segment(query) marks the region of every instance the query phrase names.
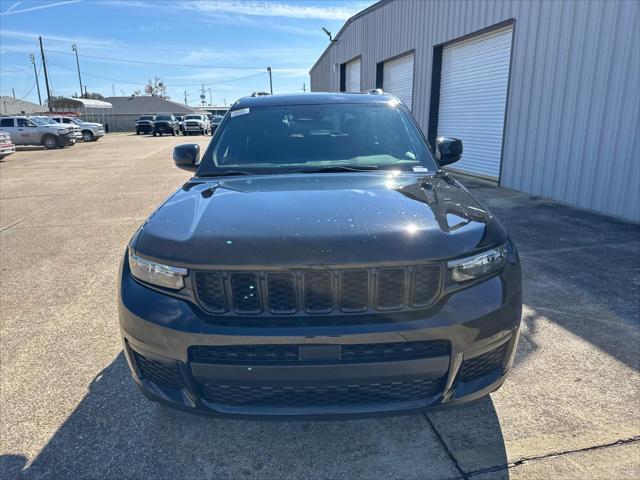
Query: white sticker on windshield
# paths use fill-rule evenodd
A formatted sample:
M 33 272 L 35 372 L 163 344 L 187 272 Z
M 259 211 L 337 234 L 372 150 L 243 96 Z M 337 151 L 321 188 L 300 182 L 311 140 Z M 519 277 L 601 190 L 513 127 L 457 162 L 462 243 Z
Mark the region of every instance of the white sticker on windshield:
M 249 114 L 250 110 L 249 108 L 242 108 L 244 109 L 235 110 L 231 112 L 230 116 L 233 117 L 241 115 Z
M 429 171 L 428 168 L 427 168 L 423 166 L 414 166 L 413 169 L 414 172 L 427 172 Z

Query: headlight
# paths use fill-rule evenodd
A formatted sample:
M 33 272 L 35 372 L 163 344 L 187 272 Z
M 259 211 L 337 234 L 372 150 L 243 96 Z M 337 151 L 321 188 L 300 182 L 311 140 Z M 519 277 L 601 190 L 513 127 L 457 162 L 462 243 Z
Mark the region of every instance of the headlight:
M 67 134 L 68 132 L 68 130 L 66 129 L 58 129 L 58 133 L 61 134 Z
M 452 279 L 457 282 L 463 282 L 483 277 L 489 275 L 498 271 L 506 265 L 507 261 L 507 249 L 505 244 L 491 250 L 466 258 L 454 260 L 447 262 L 447 267 L 451 269 Z
M 161 264 L 145 259 L 133 254 L 129 250 L 129 264 L 130 270 L 133 276 L 141 281 L 162 287 L 178 290 L 184 287 L 184 278 L 188 273 L 187 269 L 169 266 Z

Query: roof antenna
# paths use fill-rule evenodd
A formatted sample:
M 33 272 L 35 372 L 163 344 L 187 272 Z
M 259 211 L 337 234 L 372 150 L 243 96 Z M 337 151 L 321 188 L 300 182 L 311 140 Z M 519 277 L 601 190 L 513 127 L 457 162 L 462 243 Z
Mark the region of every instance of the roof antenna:
M 330 42 L 331 42 L 335 41 L 333 40 L 331 32 L 330 32 L 324 27 L 322 27 L 322 29 L 324 32 L 329 38 Z

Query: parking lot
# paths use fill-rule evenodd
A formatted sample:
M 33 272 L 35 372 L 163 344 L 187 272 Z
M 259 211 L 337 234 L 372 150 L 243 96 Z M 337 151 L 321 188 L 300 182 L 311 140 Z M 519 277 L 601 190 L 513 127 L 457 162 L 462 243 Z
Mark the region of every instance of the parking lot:
M 95 143 L 80 143 L 64 150 L 22 149 L 0 163 L 1 335 L 1 441 L 0 478 L 292 478 L 471 479 L 516 478 L 640 478 L 640 226 L 469 179 L 462 180 L 506 225 L 519 248 L 523 263 L 525 296 L 522 333 L 513 372 L 501 390 L 470 406 L 415 416 L 347 421 L 256 422 L 212 419 L 168 412 L 140 396 L 132 381 L 121 349 L 116 308 L 116 276 L 128 240 L 146 216 L 190 175 L 173 167 L 170 150 L 174 144 L 196 141 L 204 147 L 211 137 L 157 137 L 113 133 Z

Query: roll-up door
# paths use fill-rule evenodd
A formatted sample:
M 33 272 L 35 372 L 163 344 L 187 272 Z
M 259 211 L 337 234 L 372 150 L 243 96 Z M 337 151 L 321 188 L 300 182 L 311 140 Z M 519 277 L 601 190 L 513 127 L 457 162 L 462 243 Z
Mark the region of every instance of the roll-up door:
M 443 47 L 439 107 L 437 131 L 438 136 L 447 136 L 459 138 L 463 141 L 464 152 L 461 160 L 452 165 L 452 169 L 495 179 L 499 178 L 510 63 L 512 36 L 512 26 L 504 28 L 469 38 Z
M 413 88 L 414 54 L 412 53 L 383 63 L 383 90 L 396 96 L 410 109 L 412 108 Z
M 357 59 L 347 63 L 345 67 L 345 91 L 350 92 L 361 92 L 361 59 Z

